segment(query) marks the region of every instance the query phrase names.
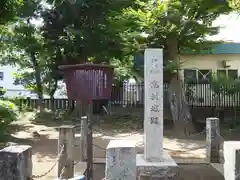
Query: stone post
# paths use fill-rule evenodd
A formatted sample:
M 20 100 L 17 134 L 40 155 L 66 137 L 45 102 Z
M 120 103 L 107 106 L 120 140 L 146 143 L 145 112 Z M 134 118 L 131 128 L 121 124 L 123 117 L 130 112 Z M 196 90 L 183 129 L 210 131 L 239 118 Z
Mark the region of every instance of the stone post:
M 219 126 L 219 119 L 215 117 L 211 117 L 206 119 L 206 134 L 207 148 L 206 156 L 207 154 L 206 161 L 209 163 L 219 163 L 220 157 L 220 144 L 219 133 L 220 133 Z
M 144 54 L 145 58 L 144 73 L 145 88 L 144 111 L 144 159 L 151 161 L 159 161 L 162 159 L 163 151 L 163 69 L 163 53 L 162 49 L 146 49 Z
M 75 137 L 74 126 L 70 126 L 64 125 L 66 126 L 62 126 L 59 128 L 59 132 L 58 151 L 59 160 L 58 169 L 58 176 L 59 178 L 66 179 L 73 178 L 74 174 L 74 160 L 73 153 L 75 142 Z M 61 152 L 61 156 L 60 154 Z
M 219 126 L 219 119 L 215 117 L 211 117 L 206 119 L 206 132 L 207 150 L 207 157 L 206 161 L 209 163 L 219 163 L 220 157 L 220 150 L 219 133 L 220 133 Z
M 124 140 L 111 140 L 107 147 L 106 152 L 106 167 L 105 174 L 106 180 L 114 180 L 121 179 L 132 180 L 136 180 L 136 172 L 137 174 L 136 167 L 136 154 L 135 143 L 130 141 Z
M 176 179 L 177 169 L 177 165 L 174 160 L 163 148 L 163 127 L 164 129 L 163 122 L 163 49 L 154 49 L 150 48 L 145 50 L 144 57 L 144 77 L 145 85 L 144 89 L 145 93 L 144 100 L 144 154 L 137 154 L 136 162 L 137 166 L 137 176 L 141 179 L 150 179 L 154 178 L 159 180 L 163 180 Z
M 224 141 L 224 157 L 225 161 L 224 166 L 224 176 L 225 180 L 240 180 L 240 141 Z
M 13 146 L 9 146 L 1 150 L 0 151 L 0 180 L 24 180 L 28 179 L 32 177 L 32 148 L 31 146 L 23 145 L 15 145 Z

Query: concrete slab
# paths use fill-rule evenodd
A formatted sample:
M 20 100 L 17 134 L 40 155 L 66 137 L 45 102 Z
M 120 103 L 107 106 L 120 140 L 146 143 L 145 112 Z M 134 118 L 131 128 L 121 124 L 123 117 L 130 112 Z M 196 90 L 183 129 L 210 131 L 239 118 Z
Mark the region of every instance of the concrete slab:
M 137 154 L 136 160 L 137 170 L 137 175 L 138 179 L 144 180 L 151 179 L 156 179 L 160 180 L 167 179 L 177 179 L 178 169 L 177 171 L 178 166 L 172 157 L 165 151 L 162 152 L 161 159 L 160 159 L 157 161 L 152 161 L 146 160 L 143 154 Z
M 217 163 L 211 163 L 211 166 L 224 176 L 224 168 L 223 164 Z

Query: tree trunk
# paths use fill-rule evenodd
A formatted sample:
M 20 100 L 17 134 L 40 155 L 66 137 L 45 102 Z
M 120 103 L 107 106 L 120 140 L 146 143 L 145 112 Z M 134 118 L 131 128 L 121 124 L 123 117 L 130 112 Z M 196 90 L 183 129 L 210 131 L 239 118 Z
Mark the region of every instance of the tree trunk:
M 192 119 L 187 102 L 186 103 L 185 90 L 183 80 L 182 80 L 178 70 L 177 69 L 174 75 L 171 79 L 169 86 L 169 101 L 172 114 L 172 118 L 174 123 L 174 128 L 178 134 L 178 135 L 183 137 L 195 131 L 194 127 L 192 123 Z M 167 39 L 168 59 L 174 61 L 179 61 L 177 62 L 180 66 L 179 58 L 178 43 L 178 39 L 176 35 L 171 33 Z
M 56 79 L 54 79 L 53 87 L 51 89 L 51 85 L 49 82 L 49 89 L 50 87 L 49 93 L 51 106 L 51 110 L 53 111 L 57 108 L 55 108 L 54 99 L 54 95 L 57 89 L 58 85 L 58 80 Z
M 52 107 L 50 107 L 52 111 L 55 111 L 56 108 L 55 107 L 54 99 L 55 101 L 54 96 L 55 95 L 50 95 L 50 106 Z
M 41 81 L 40 70 L 38 62 L 37 63 L 35 52 L 31 52 L 31 60 L 33 64 L 35 74 L 35 78 L 37 89 L 38 97 L 39 99 L 37 103 L 38 103 L 38 107 L 40 107 L 40 111 L 41 113 L 44 109 L 43 98 L 43 91 Z

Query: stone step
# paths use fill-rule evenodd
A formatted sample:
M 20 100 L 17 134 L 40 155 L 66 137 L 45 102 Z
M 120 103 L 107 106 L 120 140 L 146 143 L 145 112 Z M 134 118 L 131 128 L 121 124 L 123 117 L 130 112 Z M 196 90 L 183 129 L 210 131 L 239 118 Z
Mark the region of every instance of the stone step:
M 177 158 L 173 158 L 177 164 L 206 164 L 206 163 L 205 159 L 189 159 Z M 106 158 L 93 158 L 94 165 L 95 164 L 105 164 Z

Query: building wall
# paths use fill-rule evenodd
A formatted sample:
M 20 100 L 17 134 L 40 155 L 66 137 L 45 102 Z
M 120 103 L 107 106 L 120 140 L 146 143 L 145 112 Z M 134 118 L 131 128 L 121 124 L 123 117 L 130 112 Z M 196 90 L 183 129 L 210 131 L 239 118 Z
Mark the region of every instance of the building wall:
M 224 60 L 226 61 L 232 66 L 228 68 L 230 69 L 234 69 L 239 68 L 240 70 L 240 54 L 208 54 L 206 55 L 182 55 L 181 57 L 182 69 L 186 68 L 187 69 L 214 69 L 212 70 L 220 69 L 224 68 L 222 62 L 220 62 Z
M 20 89 L 24 89 L 23 86 L 19 85 L 14 85 L 14 78 L 13 73 L 18 71 L 16 67 L 6 66 L 1 66 L 0 68 L 0 72 L 3 72 L 3 80 L 0 80 L 0 86 L 7 89 L 17 90 Z
M 17 67 L 7 66 L 0 66 L 0 73 L 3 74 L 3 79 L 0 79 L 0 87 L 7 89 L 7 93 L 6 91 L 5 96 L 9 97 L 20 96 L 29 96 L 30 94 L 30 92 L 24 89 L 24 87 L 20 85 L 14 85 L 14 78 L 13 73 L 16 72 L 17 72 Z
M 181 58 L 181 74 L 184 78 L 184 69 L 196 69 L 196 71 L 201 70 L 212 70 L 212 72 L 216 72 L 218 70 L 236 70 L 239 78 L 240 74 L 240 54 L 208 54 L 204 55 L 182 55 Z M 191 101 L 191 105 L 200 106 L 213 106 L 213 105 L 222 107 L 225 106 L 235 106 L 240 104 L 239 100 L 240 99 L 232 96 L 223 95 L 219 95 L 222 97 L 216 97 L 209 84 L 200 84 L 202 83 L 195 85 L 191 86 L 191 91 L 193 92 L 193 96 L 197 99 L 202 99 L 201 103 L 197 100 L 195 101 Z M 224 68 L 222 61 L 226 61 L 229 66 L 228 68 Z

